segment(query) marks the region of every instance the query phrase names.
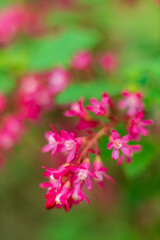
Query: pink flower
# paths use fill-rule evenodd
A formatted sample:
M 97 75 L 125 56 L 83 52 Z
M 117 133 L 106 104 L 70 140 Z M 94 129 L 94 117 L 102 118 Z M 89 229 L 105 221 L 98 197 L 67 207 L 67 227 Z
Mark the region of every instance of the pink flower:
M 17 6 L 11 6 L 1 10 L 0 15 L 0 43 L 5 44 L 11 41 L 17 33 L 21 28 L 23 20 L 23 12 L 21 8 Z
M 85 70 L 89 68 L 91 64 L 92 58 L 91 59 L 91 54 L 87 51 L 83 51 L 79 52 L 73 57 L 72 62 L 71 64 L 74 69 L 81 70 Z
M 5 116 L 2 122 L 2 125 L 0 131 L 0 148 L 4 150 L 8 150 L 14 146 L 14 144 L 18 142 L 22 135 L 25 129 L 23 122 L 20 115 L 18 115 L 14 114 L 16 115 L 11 115 Z
M 107 170 L 107 168 L 103 167 L 103 165 L 102 161 L 101 161 L 99 156 L 96 156 L 96 158 L 93 164 L 93 172 L 97 178 L 95 178 L 95 181 L 99 183 L 101 185 L 99 186 L 104 186 L 104 177 L 109 180 L 109 181 L 114 182 L 114 181 L 110 176 L 106 174 Z
M 73 186 L 76 186 L 80 184 L 81 183 L 85 183 L 89 191 L 90 189 L 91 191 L 92 187 L 91 177 L 96 178 L 95 174 L 90 171 L 90 163 L 89 159 L 85 159 L 87 160 L 84 160 L 82 164 L 77 167 L 71 167 L 71 172 L 72 170 L 75 174 L 74 178 L 73 179 Z
M 131 135 L 133 139 L 137 141 L 138 140 L 140 139 L 140 135 L 142 135 L 147 136 L 148 134 L 148 130 L 144 127 L 150 125 L 154 122 L 151 120 L 143 120 L 144 115 L 145 114 L 141 111 L 137 113 L 135 118 L 131 120 L 130 127 L 129 125 L 128 131 L 129 129 L 129 134 Z
M 74 134 L 73 132 L 69 133 L 65 132 L 67 131 L 62 130 L 61 132 L 61 136 L 63 140 L 63 147 L 61 148 L 61 152 L 65 152 L 64 151 L 68 152 L 67 160 L 65 161 L 70 162 L 75 158 L 75 157 L 77 153 L 80 146 L 81 146 L 82 142 L 81 138 L 75 138 Z
M 115 160 L 117 160 L 119 157 L 119 150 L 121 150 L 125 155 L 129 155 L 131 154 L 131 150 L 129 145 L 125 144 L 128 143 L 131 139 L 132 138 L 128 135 L 123 136 L 125 137 L 120 138 L 120 136 L 118 132 L 114 130 L 113 130 L 110 137 L 109 138 L 110 141 L 107 146 L 107 150 L 108 148 L 109 150 L 113 148 L 112 154 L 112 158 Z
M 122 94 L 124 97 L 124 99 L 119 101 L 118 103 L 118 107 L 121 109 L 127 109 L 127 115 L 130 117 L 134 117 L 136 115 L 137 111 L 141 110 L 143 109 L 142 96 L 140 93 L 131 93 L 128 91 L 123 91 Z
M 40 118 L 41 114 L 42 113 L 51 109 L 53 102 L 52 96 L 50 93 L 48 85 L 43 80 L 44 76 L 36 74 L 34 75 L 28 75 L 26 76 L 21 80 L 19 88 L 16 94 L 17 104 L 20 111 L 22 115 L 23 113 L 24 119 L 32 120 L 36 120 Z
M 85 199 L 87 203 L 88 204 L 89 204 L 89 200 L 86 195 L 82 192 L 82 184 L 78 184 L 80 185 L 76 185 L 75 188 L 74 186 L 70 193 L 72 199 L 74 204 L 77 205 L 77 204 Z
M 40 187 L 43 188 L 51 188 L 57 190 L 61 188 L 62 184 L 62 178 L 66 175 L 68 174 L 68 169 L 69 165 L 68 164 L 64 164 L 62 165 L 57 169 L 48 168 L 44 166 L 42 168 L 46 169 L 45 174 L 44 172 L 44 176 L 49 178 L 49 183 L 47 183 L 45 182 L 40 184 Z
M 50 132 L 46 132 L 45 136 L 49 143 L 42 148 L 42 152 L 47 152 L 52 150 L 52 155 L 53 155 L 57 152 L 67 152 L 68 154 L 66 162 L 71 162 L 75 157 L 78 151 L 78 150 L 82 143 L 82 139 L 80 138 L 75 138 L 73 132 L 69 133 L 63 130 L 62 129 L 59 136 L 55 129 L 52 125 L 51 125 L 54 131 L 55 132 L 48 131 Z
M 60 208 L 64 207 L 68 210 L 70 207 L 69 208 L 69 203 L 68 201 L 69 197 L 67 193 L 69 193 L 70 189 L 70 183 L 68 180 L 62 187 L 59 191 L 54 191 L 51 187 L 48 191 L 45 196 L 46 200 L 47 198 L 46 204 L 46 208 L 49 209 L 54 208 L 52 207 Z
M 48 142 L 49 143 L 42 148 L 42 152 L 48 152 L 52 150 L 52 155 L 54 155 L 57 151 L 59 146 L 62 142 L 62 139 L 53 126 L 52 125 L 52 130 L 53 128 L 54 132 L 48 131 L 45 133 L 45 137 Z
M 6 100 L 5 96 L 1 93 L 0 94 L 0 113 L 4 111 L 6 107 Z
M 93 98 L 90 99 L 90 102 L 92 106 L 87 106 L 87 110 L 88 110 L 95 113 L 96 115 L 97 117 L 97 115 L 104 116 L 108 114 L 109 107 L 111 107 L 112 103 L 111 105 L 111 101 L 107 93 L 105 93 L 102 95 L 102 99 L 100 103 L 97 99 Z
M 62 91 L 64 91 L 67 86 L 69 82 L 70 76 L 68 72 L 63 68 L 57 68 L 53 69 L 51 73 L 50 73 L 48 78 L 49 86 L 49 92 L 53 95 L 54 95 Z
M 82 182 L 79 183 L 73 186 L 73 182 L 75 178 L 75 171 L 76 167 L 72 166 L 69 164 L 62 164 L 57 170 L 55 169 L 50 168 L 42 167 L 46 169 L 46 171 L 44 174 L 44 176 L 49 178 L 49 182 L 45 182 L 40 184 L 41 189 L 42 188 L 47 188 L 47 192 L 45 195 L 46 200 L 47 198 L 46 207 L 48 209 L 55 207 L 58 208 L 64 207 L 67 212 L 71 207 L 73 204 L 77 204 L 84 199 L 88 202 L 89 202 L 88 198 L 84 195 L 81 188 L 82 188 Z
M 84 107 L 83 103 L 84 101 L 82 97 L 78 102 L 75 102 L 71 104 L 70 108 L 71 109 L 67 111 L 63 114 L 67 117 L 70 117 L 77 116 L 83 119 L 87 119 L 88 118 L 88 114 Z
M 109 73 L 114 72 L 117 68 L 118 64 L 117 57 L 112 53 L 106 53 L 102 55 L 99 61 L 101 66 L 105 71 Z

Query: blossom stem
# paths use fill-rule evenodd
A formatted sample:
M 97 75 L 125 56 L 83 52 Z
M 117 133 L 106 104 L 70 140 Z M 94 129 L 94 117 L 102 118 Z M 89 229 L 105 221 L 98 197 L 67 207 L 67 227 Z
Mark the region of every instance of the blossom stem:
M 91 138 L 91 139 L 88 143 L 86 147 L 84 148 L 79 157 L 77 160 L 76 164 L 79 164 L 82 160 L 85 155 L 88 151 L 96 142 L 96 141 L 104 135 L 106 130 L 106 127 L 103 128 L 95 134 L 93 138 Z

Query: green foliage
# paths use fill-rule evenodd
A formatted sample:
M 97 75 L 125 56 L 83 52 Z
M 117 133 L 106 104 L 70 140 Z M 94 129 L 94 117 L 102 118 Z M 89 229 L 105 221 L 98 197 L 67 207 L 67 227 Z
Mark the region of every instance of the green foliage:
M 70 30 L 65 32 L 61 34 L 57 37 L 53 36 L 36 40 L 31 49 L 31 57 L 29 65 L 29 69 L 32 70 L 44 70 L 52 68 L 57 65 L 64 66 L 68 66 L 73 55 L 78 51 L 85 49 L 90 49 L 94 47 L 98 43 L 99 39 L 98 35 L 95 32 L 91 31 L 77 30 Z
M 0 92 L 5 93 L 3 94 L 8 94 L 15 88 L 16 84 L 14 78 L 12 76 L 5 72 L 0 70 Z
M 131 178 L 134 178 L 140 175 L 145 171 L 147 167 L 149 167 L 154 160 L 156 156 L 155 155 L 156 149 L 154 145 L 155 145 L 152 141 L 148 140 L 149 141 L 144 140 L 146 141 L 142 141 L 142 143 L 140 143 L 142 146 L 142 151 L 138 152 L 140 153 L 135 153 L 130 164 L 123 164 L 123 169 L 126 175 Z
M 98 80 L 90 82 L 84 83 L 79 83 L 73 84 L 67 88 L 64 92 L 58 95 L 56 100 L 58 104 L 63 104 L 70 103 L 74 101 L 78 101 L 81 96 L 87 100 L 92 97 L 98 98 L 98 100 L 103 92 L 107 92 L 111 95 L 113 96 L 118 95 L 122 87 L 122 86 L 117 83 L 112 83 L 105 80 L 103 81 L 96 79 Z
M 4 69 L 7 71 L 9 70 L 15 74 L 20 73 L 26 70 L 27 68 L 28 63 L 29 55 L 28 51 L 25 45 L 25 43 L 19 43 L 4 49 L 0 51 L 0 68 Z

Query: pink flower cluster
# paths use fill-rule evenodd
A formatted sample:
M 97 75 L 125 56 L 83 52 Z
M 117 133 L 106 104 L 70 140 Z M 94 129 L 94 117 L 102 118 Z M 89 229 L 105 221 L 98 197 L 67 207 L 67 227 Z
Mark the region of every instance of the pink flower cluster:
M 38 32 L 42 26 L 43 25 L 41 19 L 43 15 L 42 11 L 41 14 L 41 18 L 39 12 L 32 11 L 32 7 L 30 7 L 23 5 L 18 4 L 14 4 L 0 10 L 0 44 L 2 45 L 6 45 L 13 41 L 15 37 L 21 33 L 27 33 L 31 34 L 34 32 Z
M 11 98 L 11 102 L 2 94 L 0 93 L 0 146 L 0 159 L 1 157 L 0 167 L 4 161 L 2 160 L 5 159 L 4 154 L 13 148 L 19 141 L 27 129 L 26 122 L 37 121 L 41 118 L 44 112 L 49 111 L 53 108 L 54 104 L 54 96 L 65 89 L 67 87 L 70 77 L 68 71 L 62 68 L 54 68 L 51 72 L 43 74 L 28 74 L 21 78 L 18 84 L 18 88 L 14 94 Z M 12 106 L 13 110 L 10 110 L 10 105 Z M 16 111 L 13 109 L 16 108 Z M 72 138 L 72 136 L 69 137 Z
M 86 50 L 82 50 L 82 51 L 76 53 L 73 57 L 71 61 L 71 65 L 73 68 L 74 69 L 78 71 L 91 71 L 94 62 L 96 59 L 96 61 L 104 72 L 108 74 L 110 74 L 114 72 L 118 67 L 118 59 L 116 54 L 111 52 L 106 52 L 102 54 L 101 53 L 97 60 L 90 52 Z
M 109 150 L 113 149 L 112 152 L 112 159 L 117 160 L 117 164 L 120 165 L 124 161 L 130 163 L 133 155 L 141 150 L 141 145 L 129 145 L 130 141 L 138 141 L 141 135 L 148 135 L 148 131 L 145 127 L 152 124 L 152 120 L 144 120 L 144 106 L 142 102 L 142 97 L 140 93 L 132 93 L 126 91 L 122 93 L 123 98 L 116 103 L 113 102 L 107 93 L 104 93 L 100 101 L 94 98 L 90 99 L 91 106 L 84 106 L 83 99 L 71 104 L 70 109 L 63 114 L 67 117 L 71 117 L 75 116 L 79 118 L 78 129 L 87 131 L 84 137 L 76 137 L 73 132 L 69 133 L 63 130 L 58 134 L 54 127 L 51 125 L 53 131 L 46 132 L 45 137 L 49 143 L 42 148 L 42 152 L 47 152 L 51 151 L 52 156 L 59 152 L 63 152 L 66 157 L 66 162 L 64 163 L 57 169 L 42 167 L 46 169 L 44 176 L 48 178 L 49 182 L 42 183 L 39 187 L 47 188 L 47 192 L 45 195 L 47 209 L 64 207 L 67 212 L 74 204 L 76 205 L 85 199 L 87 203 L 89 202 L 88 197 L 84 194 L 85 186 L 88 190 L 92 190 L 92 181 L 98 182 L 102 187 L 104 184 L 104 177 L 113 183 L 115 181 L 106 173 L 108 169 L 104 167 L 100 157 L 99 140 L 104 135 L 108 138 L 109 142 L 106 141 L 106 148 Z M 126 126 L 127 134 L 121 137 L 119 133 L 115 130 L 117 125 L 123 122 Z M 92 165 L 90 159 L 90 155 L 95 154 L 95 159 Z
M 53 103 L 53 97 L 57 94 L 62 91 L 67 87 L 69 80 L 69 74 L 65 69 L 61 68 L 55 68 L 49 73 L 45 75 L 46 74 L 32 74 L 24 76 L 20 82 L 19 88 L 17 92 L 16 93 L 16 103 L 21 113 L 24 117 L 26 119 L 32 120 L 36 120 L 41 116 L 42 112 L 48 111 L 52 109 Z

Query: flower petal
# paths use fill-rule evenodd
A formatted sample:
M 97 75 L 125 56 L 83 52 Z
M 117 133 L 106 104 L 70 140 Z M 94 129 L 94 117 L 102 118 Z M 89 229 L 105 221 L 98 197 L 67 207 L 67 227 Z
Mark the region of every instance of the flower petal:
M 116 160 L 119 158 L 119 150 L 115 148 L 114 148 L 112 152 L 112 157 L 115 161 Z

